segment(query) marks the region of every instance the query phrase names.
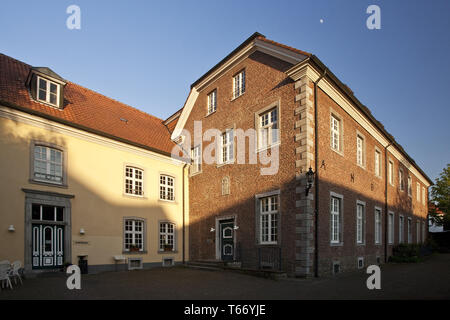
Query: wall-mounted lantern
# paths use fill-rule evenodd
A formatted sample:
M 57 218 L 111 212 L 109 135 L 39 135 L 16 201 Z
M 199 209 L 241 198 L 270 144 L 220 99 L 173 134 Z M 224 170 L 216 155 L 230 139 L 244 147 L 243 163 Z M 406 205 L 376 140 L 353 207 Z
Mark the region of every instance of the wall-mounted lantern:
M 83 235 L 85 234 L 85 232 L 84 228 L 80 228 L 80 234 Z
M 305 190 L 306 197 L 307 195 L 308 197 L 309 191 L 313 185 L 314 184 L 314 180 L 315 174 L 312 169 L 311 166 L 306 174 L 306 178 L 307 182 Z
M 15 228 L 14 225 L 10 225 L 8 229 L 9 232 L 15 232 Z
M 210 231 L 211 232 L 215 232 L 215 228 L 211 228 Z

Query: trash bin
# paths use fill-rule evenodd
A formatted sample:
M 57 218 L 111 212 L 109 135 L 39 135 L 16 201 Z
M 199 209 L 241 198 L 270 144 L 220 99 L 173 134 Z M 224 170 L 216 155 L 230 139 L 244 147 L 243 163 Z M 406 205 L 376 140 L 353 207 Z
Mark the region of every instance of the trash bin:
M 88 259 L 87 261 L 86 256 L 82 255 L 84 256 L 78 256 L 79 258 L 78 265 L 80 269 L 81 274 L 88 274 Z

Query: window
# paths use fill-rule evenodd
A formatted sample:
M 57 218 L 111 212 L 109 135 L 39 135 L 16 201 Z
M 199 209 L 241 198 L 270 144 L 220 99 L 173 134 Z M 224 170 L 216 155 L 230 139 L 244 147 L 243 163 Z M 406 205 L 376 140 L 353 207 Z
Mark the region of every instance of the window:
M 358 203 L 357 202 L 356 219 L 356 238 L 357 244 L 363 244 L 365 236 L 364 231 L 365 210 L 364 204 Z
M 125 219 L 124 234 L 124 251 L 129 252 L 133 252 L 137 251 L 140 252 L 144 251 L 144 220 L 138 219 Z
M 403 170 L 401 169 L 399 169 L 399 187 L 402 192 L 404 189 L 404 181 Z
M 416 224 L 416 242 L 418 243 L 422 242 L 420 240 L 420 221 L 417 221 Z
M 260 240 L 261 244 L 276 244 L 278 240 L 278 194 L 273 196 L 265 197 L 259 199 L 260 205 Z
M 394 242 L 394 213 L 390 212 L 388 218 L 388 243 L 391 244 Z
M 128 261 L 128 270 L 132 270 L 143 269 L 143 259 L 141 258 L 129 258 Z
M 408 218 L 407 227 L 407 231 L 408 243 L 412 243 L 412 222 L 411 218 Z
M 409 175 L 407 181 L 407 191 L 409 196 L 412 196 L 412 179 Z
M 403 243 L 404 241 L 404 218 L 403 216 L 399 216 L 399 243 Z
M 217 107 L 217 89 L 208 94 L 207 101 L 208 99 L 208 115 L 216 111 Z
M 164 175 L 160 175 L 160 200 L 163 200 L 174 201 L 174 178 L 170 176 Z
M 245 70 L 243 70 L 233 77 L 233 99 L 238 97 L 242 95 L 245 91 Z
M 230 182 L 229 177 L 224 177 L 221 183 L 222 195 L 226 195 L 230 194 Z
M 417 202 L 420 202 L 420 185 L 417 181 L 416 186 L 416 198 Z
M 42 181 L 61 184 L 63 183 L 63 152 L 59 150 L 52 148 L 44 146 L 38 145 L 34 145 L 34 180 Z
M 258 138 L 258 145 L 259 149 L 269 147 L 279 142 L 278 127 L 278 108 L 274 108 L 270 110 L 260 114 L 258 119 L 259 123 Z
M 125 175 L 125 193 L 129 195 L 142 196 L 143 196 L 143 170 L 134 167 L 128 166 L 126 166 Z
M 234 142 L 233 129 L 229 129 L 221 135 L 220 146 L 221 157 L 219 163 L 228 163 L 232 161 L 234 156 L 233 154 L 234 150 Z
M 426 237 L 425 230 L 426 232 L 425 227 L 425 222 L 422 221 L 422 241 L 423 243 L 426 239 Z
M 426 201 L 426 196 L 425 189 L 426 188 L 422 187 L 422 204 L 425 205 Z
M 388 167 L 389 183 L 392 185 L 394 185 L 394 180 L 393 169 L 394 165 L 392 161 L 389 161 Z
M 63 222 L 64 220 L 64 207 L 50 206 L 48 205 L 32 204 L 32 220 L 41 221 Z
M 59 105 L 59 93 L 60 87 L 61 86 L 56 83 L 40 77 L 38 75 L 37 80 L 37 98 L 38 100 L 52 105 L 57 106 Z
M 379 150 L 375 150 L 374 167 L 375 165 L 375 175 L 379 177 L 381 176 L 381 152 Z
M 375 244 L 381 244 L 382 234 L 382 224 L 381 209 L 377 208 L 375 210 Z
M 340 144 L 341 134 L 341 123 L 339 119 L 333 115 L 331 115 L 331 138 L 330 140 L 331 144 L 331 148 L 339 152 L 341 148 Z
M 162 251 L 174 251 L 175 249 L 175 225 L 171 223 L 167 222 L 162 222 L 164 223 L 160 223 L 159 238 L 160 239 L 159 244 L 159 250 Z
M 357 261 L 357 265 L 358 269 L 360 269 L 364 268 L 364 257 L 358 257 Z
M 192 174 L 201 172 L 202 167 L 202 163 L 201 150 L 200 146 L 197 146 L 193 148 L 192 147 L 191 152 L 192 163 L 191 172 Z
M 340 243 L 341 241 L 341 202 L 342 200 L 340 198 L 332 196 L 331 199 L 331 206 L 330 210 L 331 216 L 331 243 L 333 244 Z
M 356 151 L 357 155 L 357 164 L 363 167 L 365 159 L 364 158 L 364 138 L 359 135 L 357 135 L 357 147 Z

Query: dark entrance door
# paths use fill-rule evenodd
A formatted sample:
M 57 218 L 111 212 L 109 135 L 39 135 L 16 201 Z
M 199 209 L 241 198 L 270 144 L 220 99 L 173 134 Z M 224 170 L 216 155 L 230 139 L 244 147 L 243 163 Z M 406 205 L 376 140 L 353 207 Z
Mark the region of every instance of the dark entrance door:
M 225 220 L 220 222 L 220 226 L 219 231 L 220 229 L 221 251 L 221 257 L 222 261 L 233 261 L 234 259 L 234 220 Z
M 32 265 L 34 269 L 43 268 L 49 268 L 62 267 L 64 258 L 63 246 L 64 244 L 64 227 L 58 225 L 32 224 Z

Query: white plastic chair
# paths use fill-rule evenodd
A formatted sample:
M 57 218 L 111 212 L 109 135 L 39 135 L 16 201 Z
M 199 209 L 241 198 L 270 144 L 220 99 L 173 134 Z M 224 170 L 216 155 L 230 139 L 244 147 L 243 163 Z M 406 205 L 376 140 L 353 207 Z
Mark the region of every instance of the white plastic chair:
M 21 261 L 15 261 L 11 264 L 11 268 L 9 272 L 9 276 L 10 278 L 14 278 L 15 283 L 17 286 L 17 278 L 19 279 L 21 284 L 23 284 L 19 271 L 21 269 L 22 265 L 21 266 Z
M 11 266 L 10 264 L 2 263 L 0 265 L 0 278 L 1 288 L 5 287 L 4 286 L 4 282 L 6 282 L 6 287 L 8 287 L 8 284 L 11 289 L 12 289 L 12 285 L 10 279 L 9 274 Z

